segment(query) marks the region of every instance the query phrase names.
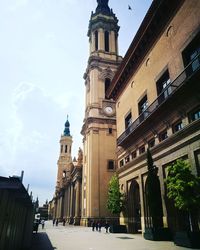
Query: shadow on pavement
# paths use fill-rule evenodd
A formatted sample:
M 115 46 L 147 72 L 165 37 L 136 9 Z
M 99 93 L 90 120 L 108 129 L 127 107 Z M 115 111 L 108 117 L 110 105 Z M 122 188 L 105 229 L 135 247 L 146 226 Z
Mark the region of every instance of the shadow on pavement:
M 39 233 L 35 233 L 33 234 L 32 243 L 32 248 L 31 246 L 30 250 L 52 250 L 56 249 L 56 248 L 52 246 L 51 241 L 49 239 L 48 235 L 46 233 L 42 232 L 37 232 Z

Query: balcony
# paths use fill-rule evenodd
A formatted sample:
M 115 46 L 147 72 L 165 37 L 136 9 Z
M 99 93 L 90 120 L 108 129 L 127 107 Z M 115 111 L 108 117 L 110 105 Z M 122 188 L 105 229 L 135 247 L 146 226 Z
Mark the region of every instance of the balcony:
M 139 126 L 145 122 L 147 118 L 150 118 L 152 114 L 153 114 L 170 98 L 175 94 L 178 89 L 179 89 L 185 84 L 194 76 L 200 71 L 200 54 L 198 54 L 186 67 L 178 76 L 174 81 L 167 85 L 167 86 L 163 91 L 157 98 L 146 110 L 142 112 L 138 118 L 130 124 L 126 130 L 117 138 L 117 144 L 118 146 L 122 146 L 129 137 L 129 136 L 133 134 Z

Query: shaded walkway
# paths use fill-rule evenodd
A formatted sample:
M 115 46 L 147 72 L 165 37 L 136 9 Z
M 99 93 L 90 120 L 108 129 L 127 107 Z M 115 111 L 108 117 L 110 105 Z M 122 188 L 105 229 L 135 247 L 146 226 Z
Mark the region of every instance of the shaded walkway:
M 32 248 L 31 246 L 30 250 L 52 250 L 57 249 L 53 247 L 50 240 L 49 239 L 48 235 L 44 232 L 37 232 L 39 233 L 35 233 L 33 234 L 32 243 Z

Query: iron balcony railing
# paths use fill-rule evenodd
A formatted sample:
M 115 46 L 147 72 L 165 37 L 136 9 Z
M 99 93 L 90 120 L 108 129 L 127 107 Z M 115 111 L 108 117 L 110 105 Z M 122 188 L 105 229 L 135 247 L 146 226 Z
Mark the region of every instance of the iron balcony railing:
M 145 111 L 143 111 L 137 119 L 130 124 L 127 128 L 117 139 L 117 146 L 121 145 L 124 140 L 131 134 L 135 131 L 138 126 L 142 123 L 153 113 L 171 96 L 190 78 L 200 69 L 200 54 L 198 54 L 186 67 L 178 76 L 174 81 L 168 84 L 166 88 L 163 89 L 163 90 L 158 97 L 151 105 L 147 107 Z

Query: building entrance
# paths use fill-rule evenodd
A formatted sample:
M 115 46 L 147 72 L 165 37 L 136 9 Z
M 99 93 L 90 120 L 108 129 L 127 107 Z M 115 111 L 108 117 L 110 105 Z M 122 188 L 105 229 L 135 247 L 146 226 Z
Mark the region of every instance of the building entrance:
M 140 200 L 139 189 L 139 185 L 136 180 L 132 180 L 130 186 L 128 193 L 128 207 L 127 205 L 128 211 L 128 229 L 129 233 L 137 233 L 141 231 L 141 209 Z

